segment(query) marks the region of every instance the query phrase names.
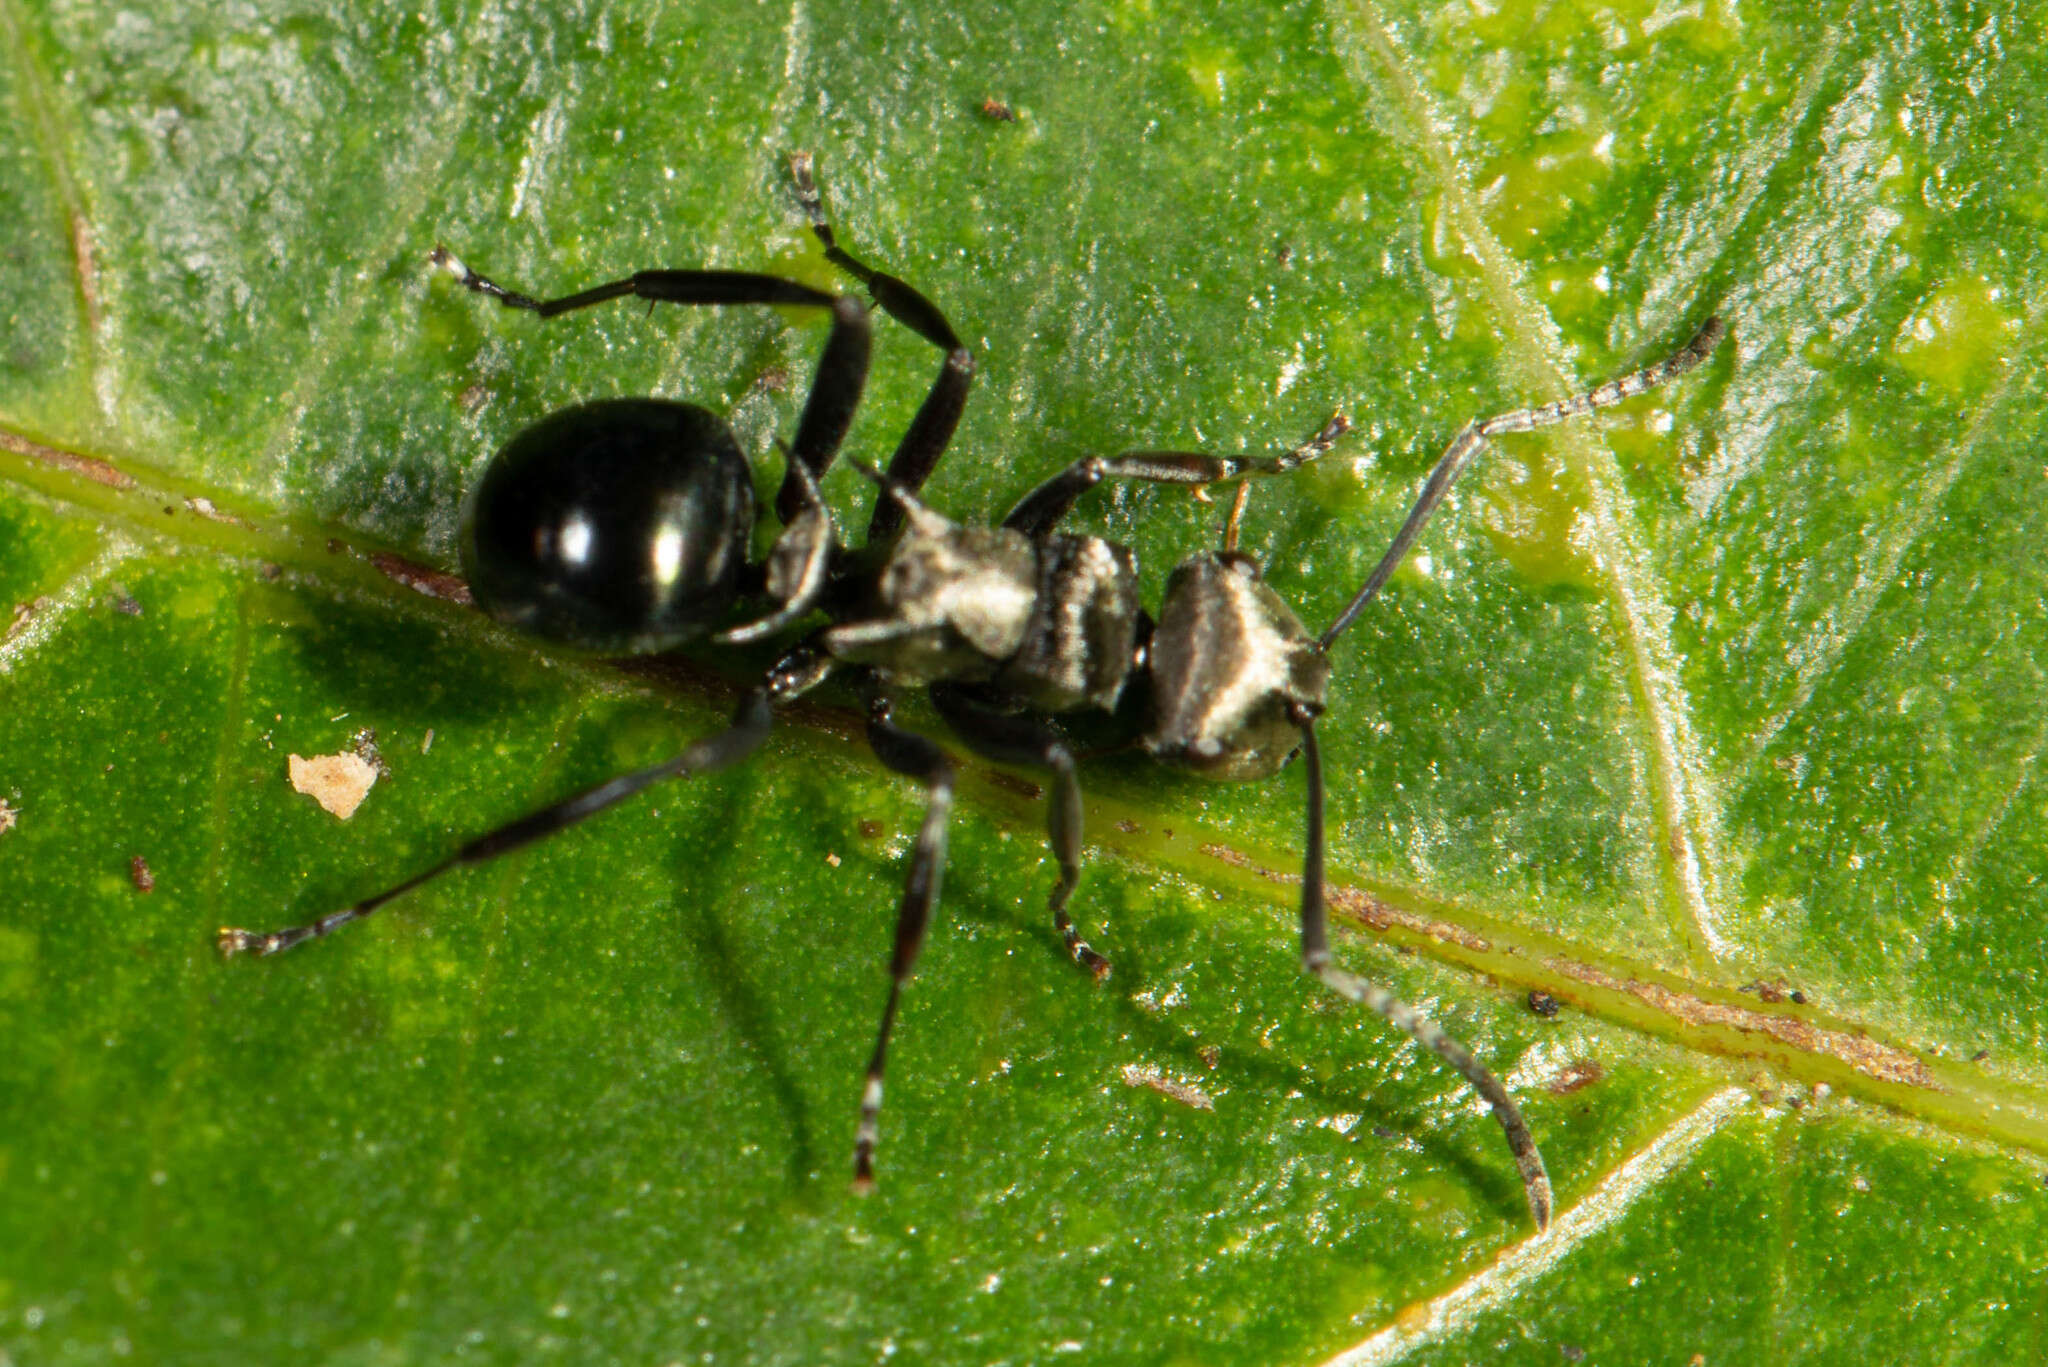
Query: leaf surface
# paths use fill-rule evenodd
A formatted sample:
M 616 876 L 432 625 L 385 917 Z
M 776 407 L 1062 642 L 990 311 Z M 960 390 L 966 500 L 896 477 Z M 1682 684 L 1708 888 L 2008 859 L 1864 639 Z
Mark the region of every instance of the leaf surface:
M 437 5 L 136 10 L 0 0 L 0 614 L 0 1353 L 17 1362 L 322 1361 L 2013 1362 L 2042 1351 L 2044 1073 L 2043 571 L 2044 29 L 2024 6 L 1052 7 Z M 461 494 L 500 441 L 554 407 L 613 393 L 689 397 L 728 413 L 769 490 L 823 334 L 797 311 L 606 308 L 547 323 L 494 309 L 424 266 L 436 242 L 514 286 L 561 293 L 651 265 L 770 269 L 840 289 L 792 203 L 782 157 L 810 149 L 844 240 L 939 301 L 980 362 L 973 405 L 928 497 L 981 523 L 1076 457 L 1139 447 L 1270 452 L 1345 410 L 1357 431 L 1310 468 L 1252 488 L 1244 542 L 1314 629 L 1351 596 L 1449 437 L 1469 418 L 1559 396 L 1666 355 L 1712 312 L 1734 333 L 1712 363 L 1653 399 L 1489 452 L 1338 650 L 1324 746 L 1340 953 L 1468 1042 L 1521 1098 L 1559 1189 L 1559 1226 L 1535 1241 L 1499 1131 L 1454 1073 L 1302 977 L 1293 940 L 1304 801 L 1298 768 L 1264 785 L 1204 786 L 1123 757 L 1093 764 L 1081 921 L 1117 971 L 1095 989 L 1057 951 L 1038 780 L 964 759 L 949 881 L 893 1050 L 876 1195 L 847 1190 L 854 1117 L 921 794 L 868 757 L 850 696 L 826 689 L 741 770 L 663 789 L 534 849 L 439 881 L 331 940 L 265 963 L 219 961 L 214 929 L 302 922 L 410 875 L 473 834 L 713 731 L 764 654 L 716 654 L 654 678 L 545 652 L 405 586 L 399 564 L 451 568 Z M 1138 549 L 1150 603 L 1178 559 L 1215 543 L 1227 505 L 1137 486 L 1093 496 L 1075 522 Z M 848 451 L 886 457 L 938 367 L 931 347 L 879 319 L 875 371 Z M 387 770 L 345 826 L 287 785 L 287 756 L 347 751 L 368 728 Z M 863 525 L 870 492 L 843 466 L 825 486 L 847 528 Z

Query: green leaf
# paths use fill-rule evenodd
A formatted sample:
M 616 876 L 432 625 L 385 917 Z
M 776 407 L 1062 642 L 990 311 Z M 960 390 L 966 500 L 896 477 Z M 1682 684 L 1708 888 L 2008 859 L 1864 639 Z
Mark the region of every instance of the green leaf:
M 2048 34 L 2025 6 L 1075 7 L 392 5 L 132 8 L 0 0 L 0 1020 L 0 1361 L 1232 1362 L 2025 1361 L 2043 1351 L 2048 1008 L 2038 927 L 2048 910 L 2043 449 Z M 742 770 L 664 789 L 531 850 L 439 881 L 332 939 L 269 962 L 220 961 L 214 929 L 301 922 L 409 876 L 481 830 L 715 730 L 759 653 L 650 678 L 547 653 L 405 586 L 401 561 L 449 567 L 461 493 L 497 443 L 553 407 L 609 393 L 689 396 L 729 412 L 768 489 L 822 335 L 795 313 L 612 307 L 549 323 L 496 310 L 425 267 L 437 241 L 510 284 L 553 293 L 658 264 L 768 269 L 839 288 L 790 198 L 783 155 L 811 149 L 843 238 L 941 303 L 981 363 L 973 405 L 929 498 L 979 522 L 1079 455 L 1141 447 L 1272 451 L 1346 410 L 1358 431 L 1311 468 L 1252 489 L 1244 542 L 1314 627 L 1336 615 L 1458 427 L 1646 364 L 1718 311 L 1734 339 L 1669 392 L 1488 453 L 1336 655 L 1325 749 L 1340 957 L 1441 1021 L 1509 1081 L 1559 1187 L 1558 1227 L 1534 1239 L 1501 1134 L 1455 1073 L 1303 978 L 1294 941 L 1303 780 L 1207 787 L 1125 757 L 1093 764 L 1081 921 L 1117 971 L 1097 989 L 1057 949 L 1038 780 L 965 761 L 945 898 L 896 1036 L 876 1195 L 848 1191 L 853 1124 L 921 792 L 868 757 L 850 698 L 827 689 Z M 1179 558 L 1215 543 L 1224 510 L 1168 488 L 1096 496 L 1077 522 L 1139 549 L 1150 602 Z M 886 322 L 851 451 L 885 456 L 936 372 L 932 348 Z M 339 753 L 369 728 L 388 770 L 347 825 L 289 788 L 286 756 Z M 827 493 L 857 528 L 870 493 L 841 467 Z

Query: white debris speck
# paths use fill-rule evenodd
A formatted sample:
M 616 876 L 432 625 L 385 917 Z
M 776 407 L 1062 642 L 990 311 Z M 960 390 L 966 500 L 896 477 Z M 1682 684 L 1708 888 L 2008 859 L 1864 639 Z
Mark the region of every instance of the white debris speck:
M 344 821 L 351 818 L 377 779 L 377 769 L 361 756 L 351 752 L 307 758 L 292 753 L 288 759 L 290 780 L 293 790 L 314 798 L 324 809 Z
M 1127 1086 L 1153 1090 L 1194 1109 L 1214 1111 L 1214 1102 L 1210 1095 L 1192 1084 L 1172 1078 L 1151 1065 L 1127 1064 L 1121 1070 L 1122 1079 Z

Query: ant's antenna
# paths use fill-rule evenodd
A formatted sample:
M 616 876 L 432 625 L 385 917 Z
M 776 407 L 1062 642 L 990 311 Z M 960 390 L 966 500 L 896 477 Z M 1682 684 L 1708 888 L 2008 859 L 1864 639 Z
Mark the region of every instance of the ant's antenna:
M 1686 345 L 1667 359 L 1577 395 L 1537 407 L 1517 410 L 1470 423 L 1457 434 L 1430 474 L 1427 484 L 1388 548 L 1357 594 L 1317 642 L 1326 651 L 1342 634 L 1390 578 L 1466 463 L 1496 434 L 1539 429 L 1619 403 L 1657 387 L 1693 369 L 1713 351 L 1727 331 L 1720 317 L 1710 317 Z

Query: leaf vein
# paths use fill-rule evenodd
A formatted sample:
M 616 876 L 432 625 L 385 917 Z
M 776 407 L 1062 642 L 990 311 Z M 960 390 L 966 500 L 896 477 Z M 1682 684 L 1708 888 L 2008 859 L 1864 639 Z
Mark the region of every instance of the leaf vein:
M 1650 745 L 1658 819 L 1664 838 L 1655 844 L 1675 905 L 1666 906 L 1676 934 L 1700 970 L 1733 948 L 1718 928 L 1721 803 L 1706 771 L 1670 634 L 1671 609 L 1646 549 L 1629 533 L 1619 472 L 1610 449 L 1594 433 L 1565 432 L 1558 442 L 1569 451 L 1569 462 L 1590 484 L 1594 557 L 1619 611 L 1627 662 L 1643 712 L 1641 725 Z M 1407 124 L 1411 138 L 1430 164 L 1446 208 L 1474 260 L 1521 379 L 1556 389 L 1571 389 L 1560 329 L 1529 286 L 1528 273 L 1488 227 L 1410 61 L 1371 0 L 1354 0 L 1347 10 L 1359 20 L 1360 41 L 1340 42 L 1355 66 L 1370 63 Z M 1353 28 L 1338 11 L 1334 26 L 1348 35 Z
M 1557 1268 L 1571 1254 L 1613 1224 L 1697 1153 L 1751 1099 L 1744 1089 L 1729 1086 L 1714 1093 L 1670 1125 L 1560 1216 L 1547 1233 L 1531 1236 L 1506 1251 L 1487 1268 L 1422 1305 L 1407 1307 L 1374 1335 L 1326 1360 L 1324 1367 L 1379 1367 L 1405 1360 L 1413 1351 L 1470 1329 L 1483 1314 L 1511 1305 L 1528 1287 Z

